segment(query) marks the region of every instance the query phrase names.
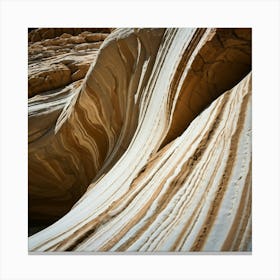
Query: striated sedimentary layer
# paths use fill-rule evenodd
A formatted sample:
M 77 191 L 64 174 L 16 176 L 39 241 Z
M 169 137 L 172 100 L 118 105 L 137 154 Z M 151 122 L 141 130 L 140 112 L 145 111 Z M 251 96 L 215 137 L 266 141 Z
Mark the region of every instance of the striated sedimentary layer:
M 47 81 L 40 83 L 29 82 L 29 196 L 29 220 L 30 232 L 53 223 L 45 229 L 29 237 L 29 251 L 36 251 L 185 251 L 251 251 L 251 29 L 226 29 L 164 28 L 158 29 L 116 29 L 109 35 L 92 29 L 90 36 L 105 41 L 92 48 L 85 47 L 82 41 L 65 51 L 63 40 L 75 37 L 76 42 L 89 35 L 90 31 L 69 35 L 56 31 L 52 33 L 61 36 L 47 40 L 60 47 L 53 49 L 52 55 L 45 58 L 45 50 L 39 48 L 46 40 L 30 38 L 29 53 L 29 80 L 36 79 Z M 83 72 L 78 66 L 88 64 Z M 84 73 L 76 78 L 74 74 L 78 71 Z

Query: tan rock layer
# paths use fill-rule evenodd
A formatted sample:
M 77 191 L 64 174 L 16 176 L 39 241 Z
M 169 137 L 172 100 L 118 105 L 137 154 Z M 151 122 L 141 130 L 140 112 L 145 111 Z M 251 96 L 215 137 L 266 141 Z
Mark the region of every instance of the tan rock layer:
M 35 28 L 29 32 L 28 37 L 28 41 L 33 43 L 39 41 L 47 39 L 49 39 L 61 36 L 63 34 L 77 35 L 83 32 L 98 33 L 109 33 L 111 32 L 111 28 Z

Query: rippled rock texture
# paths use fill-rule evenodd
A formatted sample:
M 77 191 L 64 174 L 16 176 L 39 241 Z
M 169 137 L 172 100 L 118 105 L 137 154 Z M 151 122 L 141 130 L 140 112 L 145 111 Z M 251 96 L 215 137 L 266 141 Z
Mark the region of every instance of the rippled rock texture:
M 29 34 L 28 112 L 29 130 L 29 154 L 28 158 L 29 180 L 29 251 L 154 252 L 193 252 L 251 251 L 252 246 L 251 215 L 251 43 L 251 29 L 235 28 L 100 29 L 45 29 L 33 29 Z

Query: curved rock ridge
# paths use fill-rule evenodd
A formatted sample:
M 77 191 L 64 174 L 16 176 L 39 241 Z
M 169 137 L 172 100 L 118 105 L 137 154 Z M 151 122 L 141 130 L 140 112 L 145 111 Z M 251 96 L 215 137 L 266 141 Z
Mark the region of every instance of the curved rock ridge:
M 54 91 L 33 97 L 29 103 L 29 221 L 30 225 L 48 224 L 65 215 L 52 225 L 29 238 L 30 251 L 184 251 L 251 251 L 251 73 L 251 29 L 173 29 L 116 29 L 104 40 L 85 78 L 61 89 L 59 93 Z
M 84 192 L 100 168 L 106 157 L 116 158 L 121 155 L 124 149 L 128 145 L 136 127 L 138 108 L 139 100 L 134 99 L 134 93 L 138 90 L 140 95 L 146 84 L 154 63 L 161 37 L 164 33 L 164 29 L 148 30 L 129 30 L 117 30 L 100 51 L 97 59 L 85 81 L 82 89 L 78 88 L 75 92 L 70 90 L 68 100 L 55 123 L 48 123 L 48 131 L 44 125 L 42 133 L 42 118 L 47 119 L 50 112 L 57 107 L 57 101 L 41 109 L 42 101 L 29 112 L 33 121 L 29 131 L 34 131 L 32 140 L 29 144 L 29 217 L 33 220 L 44 220 L 48 222 L 56 220 L 58 216 L 64 214 Z M 57 113 L 52 112 L 54 120 Z M 39 107 L 42 112 L 38 112 Z

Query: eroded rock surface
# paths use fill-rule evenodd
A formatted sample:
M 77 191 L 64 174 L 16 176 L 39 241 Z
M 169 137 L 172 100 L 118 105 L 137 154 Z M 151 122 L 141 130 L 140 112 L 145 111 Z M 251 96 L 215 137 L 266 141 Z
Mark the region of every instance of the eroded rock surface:
M 59 37 L 41 41 L 35 38 L 30 46 L 29 78 L 49 80 L 28 87 L 36 93 L 29 100 L 29 222 L 31 227 L 48 225 L 60 218 L 57 222 L 29 238 L 29 250 L 34 251 L 243 251 L 251 250 L 251 29 L 166 29 L 116 29 L 110 34 L 85 31 L 77 35 L 64 32 Z M 54 84 L 55 76 L 65 74 L 59 85 Z M 66 52 L 64 45 L 73 44 Z M 58 48 L 41 50 L 48 47 L 59 46 Z M 35 85 L 41 88 L 43 93 L 39 93 Z M 87 44 L 96 44 L 92 48 Z
M 43 28 L 34 30 L 29 33 L 29 42 L 28 53 L 29 57 L 28 78 L 28 96 L 32 97 L 38 94 L 63 87 L 73 82 L 84 78 L 89 68 L 89 67 L 96 57 L 96 54 L 101 44 L 110 33 L 99 33 L 102 31 L 109 31 L 105 29 L 69 29 L 45 29 Z

